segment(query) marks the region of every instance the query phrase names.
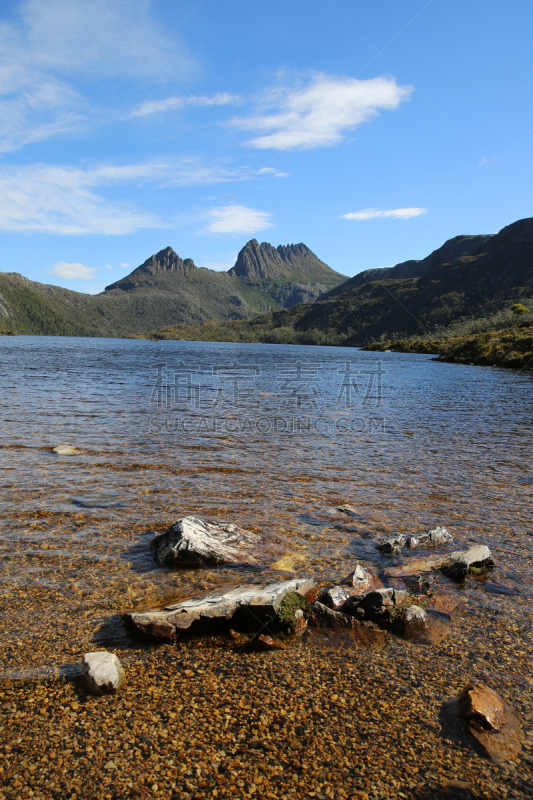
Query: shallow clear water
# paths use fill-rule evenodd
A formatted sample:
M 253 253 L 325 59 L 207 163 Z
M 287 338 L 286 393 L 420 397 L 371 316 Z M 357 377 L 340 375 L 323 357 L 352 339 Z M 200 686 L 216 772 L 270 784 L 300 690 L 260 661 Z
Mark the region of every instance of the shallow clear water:
M 283 566 L 327 582 L 343 577 L 357 560 L 383 568 L 396 562 L 377 553 L 373 540 L 380 533 L 421 530 L 439 523 L 455 534 L 455 550 L 479 542 L 491 547 L 499 565 L 487 580 L 469 580 L 462 591 L 468 603 L 468 647 L 474 664 L 488 635 L 498 637 L 511 663 L 529 663 L 532 654 L 531 599 L 533 584 L 532 373 L 439 363 L 424 355 L 374 353 L 338 348 L 17 336 L 0 338 L 1 429 L 0 604 L 2 674 L 9 677 L 76 663 L 93 642 L 132 647 L 117 614 L 237 581 L 260 583 L 292 575 L 272 566 L 283 557 Z M 229 520 L 264 535 L 264 568 L 170 571 L 154 564 L 148 544 L 152 537 L 177 518 L 188 514 Z M 357 507 L 358 515 L 350 519 L 330 509 L 345 502 Z M 70 456 L 55 454 L 54 446 L 72 444 L 80 452 Z

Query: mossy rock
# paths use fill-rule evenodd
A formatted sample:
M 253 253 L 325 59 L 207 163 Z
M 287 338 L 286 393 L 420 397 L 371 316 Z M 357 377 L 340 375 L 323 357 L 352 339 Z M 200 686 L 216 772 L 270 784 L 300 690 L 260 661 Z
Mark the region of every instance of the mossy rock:
M 490 565 L 491 566 L 479 567 L 473 567 L 473 566 L 469 568 L 468 573 L 474 576 L 486 576 L 490 574 L 494 566 Z
M 311 612 L 311 607 L 307 599 L 297 592 L 292 591 L 288 593 L 281 602 L 277 612 L 277 620 L 281 628 L 288 632 L 292 631 L 295 627 L 295 614 L 297 610 L 302 610 L 305 619 L 309 619 Z

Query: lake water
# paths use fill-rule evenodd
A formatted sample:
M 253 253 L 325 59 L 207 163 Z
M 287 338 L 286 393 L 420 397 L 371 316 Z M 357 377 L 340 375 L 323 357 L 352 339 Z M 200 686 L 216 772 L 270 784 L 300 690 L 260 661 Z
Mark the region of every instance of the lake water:
M 345 576 L 357 560 L 381 568 L 400 562 L 378 554 L 373 541 L 378 534 L 417 531 L 444 524 L 455 536 L 455 550 L 482 542 L 492 549 L 498 566 L 487 580 L 469 580 L 463 590 L 469 613 L 451 623 L 451 635 L 460 640 L 468 663 L 531 687 L 533 558 L 533 428 L 531 408 L 532 373 L 439 363 L 424 355 L 372 353 L 342 348 L 18 336 L 1 338 L 1 515 L 0 519 L 1 671 L 4 677 L 22 677 L 73 664 L 95 644 L 124 648 L 132 659 L 138 651 L 120 624 L 119 612 L 149 607 L 237 581 L 260 583 L 302 574 L 327 583 Z M 265 569 L 168 570 L 154 564 L 148 542 L 177 518 L 191 514 L 234 522 L 263 535 Z M 357 508 L 357 516 L 349 518 L 330 510 L 346 502 Z M 75 456 L 58 456 L 52 449 L 64 443 L 78 448 Z M 292 573 L 272 567 L 279 559 Z

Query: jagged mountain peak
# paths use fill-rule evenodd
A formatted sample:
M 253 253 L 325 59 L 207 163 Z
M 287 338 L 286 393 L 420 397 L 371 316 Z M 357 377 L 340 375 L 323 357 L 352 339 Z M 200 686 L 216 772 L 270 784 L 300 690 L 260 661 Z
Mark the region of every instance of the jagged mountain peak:
M 178 273 L 184 275 L 192 271 L 198 269 L 192 259 L 183 259 L 174 251 L 172 247 L 168 246 L 150 257 L 126 277 L 106 287 L 104 291 L 109 291 L 117 288 L 125 291 L 137 288 L 143 285 L 151 285 L 153 277 L 161 273 Z
M 300 281 L 304 280 L 331 283 L 338 275 L 323 262 L 303 243 L 274 246 L 267 242 L 259 243 L 256 239 L 252 239 L 243 247 L 239 253 L 234 267 L 228 271 L 229 275 L 253 281 L 276 279 L 283 279 Z
M 184 273 L 196 268 L 193 259 L 187 259 L 183 260 L 176 252 L 169 246 L 151 256 L 134 271 L 142 270 L 154 274 L 155 271 L 175 271 Z

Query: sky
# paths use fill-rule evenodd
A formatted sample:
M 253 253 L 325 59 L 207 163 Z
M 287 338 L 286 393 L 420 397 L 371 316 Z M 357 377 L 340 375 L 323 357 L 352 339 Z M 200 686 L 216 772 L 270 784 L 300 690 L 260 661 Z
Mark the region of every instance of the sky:
M 499 0 L 373 0 L 153 0 L 25 0 L 0 6 L 0 270 L 84 292 L 96 293 L 169 244 L 181 257 L 215 270 L 230 269 L 243 245 L 252 237 L 275 245 L 304 242 L 329 266 L 346 275 L 425 256 L 455 235 L 493 233 L 517 219 L 533 216 L 533 106 L 531 99 L 533 5 L 525 0 L 504 4 Z

